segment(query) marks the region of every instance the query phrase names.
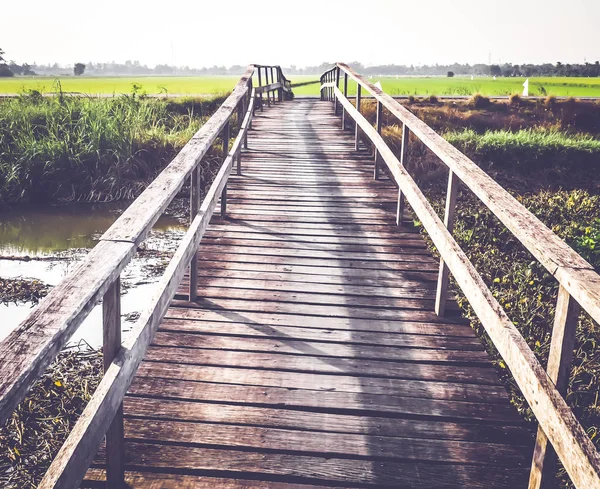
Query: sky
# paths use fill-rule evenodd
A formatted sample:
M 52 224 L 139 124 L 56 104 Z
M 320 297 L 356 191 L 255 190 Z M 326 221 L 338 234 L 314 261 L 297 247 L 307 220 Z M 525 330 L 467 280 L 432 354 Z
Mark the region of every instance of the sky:
M 304 66 L 337 61 L 359 61 L 366 65 L 385 64 L 405 64 L 497 63 L 585 62 L 600 59 L 600 0 L 371 0 L 363 1 L 315 0 L 260 2 L 245 0 L 177 0 L 163 1 L 105 0 L 101 2 L 87 0 L 51 2 L 44 0 L 3 0 L 0 9 L 0 45 L 9 60 L 39 64 L 58 63 L 68 65 L 78 62 L 102 62 L 136 60 L 148 65 L 167 64 L 196 67 L 255 63 Z

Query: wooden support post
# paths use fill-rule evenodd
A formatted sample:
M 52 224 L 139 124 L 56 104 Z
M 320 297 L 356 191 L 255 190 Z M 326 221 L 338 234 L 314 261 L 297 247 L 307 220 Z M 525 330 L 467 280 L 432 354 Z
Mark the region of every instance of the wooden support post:
M 106 372 L 121 348 L 121 316 L 120 293 L 120 279 L 118 276 L 104 294 L 102 307 L 103 313 L 103 358 L 104 372 Z M 124 463 L 125 459 L 123 413 L 123 404 L 121 403 L 106 433 L 106 471 L 107 487 L 124 488 L 125 484 L 124 480 L 125 474 Z
M 459 183 L 458 177 L 450 169 L 449 175 L 447 191 L 444 224 L 450 233 L 452 233 L 454 222 L 456 206 L 457 191 Z M 449 278 L 449 270 L 443 259 L 440 259 L 440 263 L 436 294 L 435 311 L 438 316 L 444 316 L 445 310 Z
M 247 104 L 252 104 L 252 115 L 254 115 L 255 111 L 255 101 L 252 97 L 252 91 L 253 87 L 252 78 L 250 78 L 248 82 L 248 91 Z M 251 117 L 250 122 L 248 129 L 252 129 L 252 119 Z M 247 148 L 247 136 L 245 139 L 245 148 Z M 248 105 L 245 106 L 248 107 Z
M 405 203 L 405 199 L 403 195 L 401 190 L 399 188 L 397 206 L 396 225 L 401 227 L 404 213 Z M 407 150 L 408 140 L 408 127 L 403 123 L 402 138 L 401 142 L 400 163 L 403 167 L 405 160 L 405 155 Z
M 547 369 L 547 374 L 554 383 L 559 393 L 564 397 L 567 390 L 576 336 L 576 331 L 580 310 L 580 306 L 570 295 L 564 287 L 560 284 L 558 294 Z M 536 489 L 553 487 L 557 466 L 556 455 L 543 430 L 538 428 L 534 450 L 528 489 Z
M 333 87 L 330 87 L 329 90 L 330 97 L 330 101 L 333 101 L 334 99 L 334 92 Z M 333 83 L 334 77 L 334 73 L 332 70 L 329 75 L 329 83 Z
M 278 89 L 278 96 L 279 102 L 283 102 L 284 99 L 283 94 L 283 78 L 282 71 L 280 66 L 278 66 L 277 69 L 278 78 L 278 82 L 282 85 L 282 87 Z
M 200 167 L 199 165 L 191 172 L 190 183 L 190 210 L 189 214 L 191 223 L 196 216 L 200 205 Z M 190 302 L 196 301 L 197 296 L 197 283 L 198 257 L 197 253 L 194 253 L 190 262 L 190 276 L 188 296 Z
M 355 121 L 355 151 L 359 151 L 360 132 L 359 125 Z M 357 83 L 356 104 L 356 108 L 359 113 L 360 113 L 361 100 L 361 85 Z
M 258 86 L 260 87 L 262 86 L 261 67 L 259 67 L 258 70 Z M 260 97 L 260 109 L 262 113 L 263 111 L 263 94 L 261 90 Z
M 268 86 L 270 82 L 269 81 L 269 71 L 268 67 L 265 67 L 265 85 Z M 267 89 L 266 93 L 267 97 L 267 103 L 269 107 L 271 106 L 271 102 L 270 93 Z
M 274 67 L 272 67 L 270 68 L 271 74 L 271 83 L 275 83 Z M 273 90 L 272 93 L 273 102 L 275 105 L 276 101 L 275 94 L 275 90 Z
M 343 93 L 345 98 L 347 98 L 348 79 L 348 75 L 345 71 L 344 74 L 344 82 Z M 345 130 L 346 126 L 346 112 L 343 106 L 342 109 L 342 130 Z
M 322 88 L 320 88 L 320 100 L 323 101 L 324 101 L 324 89 Z M 323 74 L 320 78 L 320 85 L 322 86 L 324 82 L 324 78 Z
M 230 122 L 228 121 L 225 126 L 222 133 L 223 147 L 223 161 L 225 161 L 228 155 L 229 151 L 230 126 Z M 225 184 L 221 196 L 221 217 L 224 218 L 226 217 L 227 195 L 227 184 Z
M 243 97 L 239 102 L 237 108 L 237 128 L 238 132 L 242 129 L 242 124 L 245 112 L 244 101 Z
M 248 126 L 244 135 L 243 143 L 243 147 L 244 149 L 248 149 L 248 133 L 249 131 L 252 127 L 252 115 L 250 116 L 250 120 Z M 251 99 L 249 103 L 252 104 L 252 112 L 254 112 L 254 100 Z
M 340 74 L 340 70 L 339 66 L 336 70 L 336 79 L 335 77 L 336 88 L 339 88 Z M 335 95 L 335 90 L 334 92 L 334 111 L 335 115 L 338 115 L 338 106 L 337 99 Z
M 382 135 L 381 134 L 382 126 L 382 113 L 383 107 L 380 101 L 378 99 L 377 103 L 376 126 L 378 134 Z M 379 175 L 379 154 L 376 148 L 374 150 L 374 179 L 378 181 Z

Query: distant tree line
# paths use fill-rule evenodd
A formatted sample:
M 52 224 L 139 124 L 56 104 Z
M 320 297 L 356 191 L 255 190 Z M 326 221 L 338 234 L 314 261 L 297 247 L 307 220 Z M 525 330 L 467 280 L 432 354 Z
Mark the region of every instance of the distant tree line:
M 516 64 L 506 63 L 501 65 L 497 64 L 472 64 L 429 65 L 413 66 L 391 64 L 387 65 L 364 66 L 359 62 L 348 63 L 359 73 L 370 75 L 436 76 L 471 75 L 500 76 L 508 77 L 523 76 L 527 77 L 542 76 L 588 77 L 600 77 L 600 62 L 596 61 L 593 63 L 573 64 L 558 62 L 554 64 L 550 63 L 538 64 Z M 334 63 L 322 63 L 321 65 L 298 68 L 293 65 L 284 69 L 284 73 L 297 74 L 319 74 L 331 68 Z
M 501 76 L 506 77 L 524 76 L 529 77 L 542 76 L 589 77 L 600 77 L 600 61 L 594 63 L 572 64 L 562 62 L 538 64 L 472 64 L 428 65 L 414 66 L 390 64 L 386 65 L 366 66 L 359 62 L 348 63 L 360 73 L 368 75 L 440 76 L 467 75 Z M 136 61 L 129 60 L 124 63 L 75 63 L 72 67 L 61 65 L 57 63 L 45 65 L 9 62 L 4 59 L 4 53 L 0 48 L 0 76 L 26 75 L 67 75 L 73 73 L 78 76 L 84 73 L 93 76 L 169 75 L 240 75 L 246 70 L 246 66 L 236 65 L 228 67 L 216 66 L 200 68 L 180 67 L 165 64 L 161 64 L 151 67 Z M 322 63 L 314 66 L 299 67 L 292 65 L 283 68 L 285 74 L 294 75 L 316 75 L 330 69 L 333 63 Z

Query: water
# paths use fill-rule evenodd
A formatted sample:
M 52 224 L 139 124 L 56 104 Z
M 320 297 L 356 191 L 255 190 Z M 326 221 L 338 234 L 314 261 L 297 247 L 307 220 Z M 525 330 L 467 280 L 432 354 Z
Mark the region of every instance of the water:
M 117 218 L 127 205 L 122 203 L 104 204 L 80 204 L 64 206 L 13 210 L 0 214 L 0 278 L 37 279 L 49 285 L 56 285 L 72 271 L 76 265 L 97 242 L 99 238 Z M 148 273 L 147 267 L 162 262 L 160 257 L 141 257 L 136 254 L 121 275 L 123 290 L 121 300 L 123 332 L 127 332 L 133 323 L 127 319 L 140 312 L 155 288 L 158 277 Z M 147 248 L 162 252 L 173 252 L 186 229 L 177 219 L 162 217 L 156 224 L 146 242 Z M 71 344 L 84 340 L 94 347 L 102 346 L 101 306 L 97 305 L 71 339 Z M 32 310 L 32 304 L 0 304 L 0 341 L 4 338 L 24 320 Z

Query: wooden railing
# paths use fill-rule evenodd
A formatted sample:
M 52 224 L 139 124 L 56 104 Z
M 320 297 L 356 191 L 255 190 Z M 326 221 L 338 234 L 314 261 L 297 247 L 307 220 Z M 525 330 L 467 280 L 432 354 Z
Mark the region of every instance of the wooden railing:
M 241 168 L 241 148 L 247 146 L 247 136 L 257 100 L 265 93 L 270 103 L 290 92 L 290 83 L 284 77 L 280 67 L 250 65 L 225 102 L 191 139 L 173 160 L 105 233 L 86 257 L 0 345 L 0 423 L 4 424 L 33 383 L 41 376 L 99 300 L 103 300 L 103 328 L 104 376 L 90 401 L 40 484 L 39 488 L 72 488 L 78 486 L 106 434 L 107 487 L 122 487 L 124 478 L 124 447 L 122 401 L 137 369 L 188 267 L 190 271 L 190 300 L 196 299 L 197 279 L 197 248 L 221 196 L 221 214 L 226 214 L 228 178 L 236 161 L 238 175 Z M 120 303 L 120 274 L 152 227 L 188 179 L 190 183 L 190 226 L 148 303 L 125 340 L 121 342 Z M 220 134 L 223 144 L 223 163 L 206 196 L 200 205 L 200 163 Z M 237 112 L 237 136 L 230 150 L 229 142 L 234 116 Z M 262 70 L 266 76 L 266 85 L 262 84 Z M 258 75 L 258 86 L 252 87 Z
M 553 448 L 576 487 L 580 489 L 600 488 L 600 456 L 563 398 L 567 388 L 575 338 L 575 331 L 580 309 L 584 309 L 596 322 L 600 322 L 600 277 L 589 264 L 474 163 L 408 110 L 343 63 L 339 63 L 321 77 L 321 99 L 333 101 L 336 115 L 341 107 L 343 129 L 348 116 L 354 121 L 356 150 L 362 137 L 374 147 L 374 177 L 378 177 L 380 165 L 384 163 L 398 185 L 397 225 L 401 225 L 405 198 L 423 225 L 441 256 L 435 304 L 436 313 L 443 316 L 450 272 L 468 300 L 495 346 L 504 360 L 538 421 L 538 429 L 528 489 L 537 489 L 551 481 L 555 469 Z M 540 364 L 522 336 L 503 310 L 452 235 L 457 189 L 460 181 L 472 191 L 560 283 L 547 372 Z M 444 223 L 437 215 L 404 166 L 409 130 L 449 168 L 449 176 Z M 403 124 L 401 151 L 398 159 L 381 137 L 383 106 Z M 377 102 L 377 117 L 375 127 L 360 113 L 363 87 Z M 348 78 L 357 84 L 355 105 L 347 99 Z M 338 88 L 343 73 L 343 89 Z

